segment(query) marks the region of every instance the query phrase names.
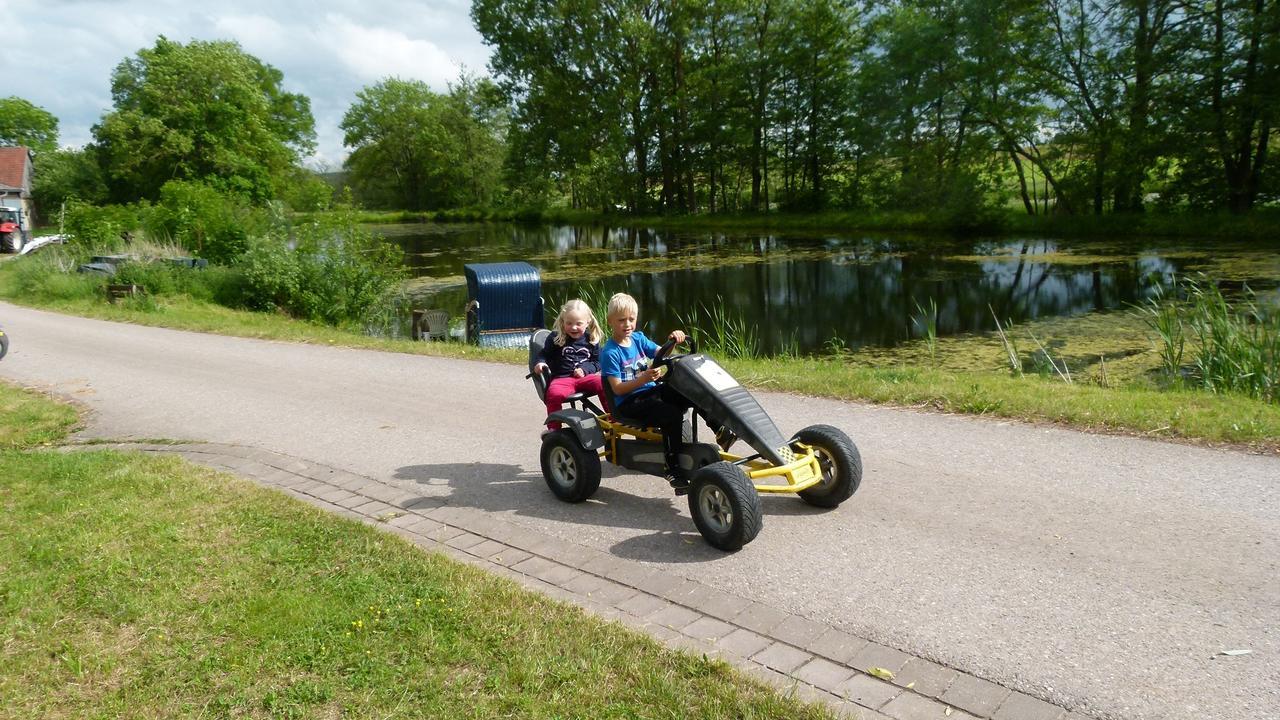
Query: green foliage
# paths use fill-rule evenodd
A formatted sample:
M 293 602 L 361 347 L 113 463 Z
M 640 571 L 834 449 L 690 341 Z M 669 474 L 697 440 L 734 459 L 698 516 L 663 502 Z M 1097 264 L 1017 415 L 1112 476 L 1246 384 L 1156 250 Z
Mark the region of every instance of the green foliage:
M 761 345 L 758 326 L 729 308 L 721 297 L 715 303 L 695 308 L 688 316 L 678 315 L 680 321 L 687 331 L 697 339 L 700 349 L 725 358 L 751 358 L 760 355 Z
M 948 228 L 985 231 L 995 228 L 993 208 L 1013 199 L 1027 214 L 1140 214 L 1160 192 L 1157 208 L 1208 207 L 1243 213 L 1280 198 L 1280 181 L 1268 143 L 1280 105 L 1273 78 L 1280 74 L 1280 43 L 1275 6 L 1268 3 L 1220 2 L 1201 7 L 1166 1 L 1050 3 L 965 0 L 864 3 L 841 0 L 640 4 L 606 0 L 535 5 L 519 0 L 474 0 L 471 18 L 493 52 L 492 67 L 513 106 L 506 168 L 510 207 L 610 210 L 619 206 L 637 214 L 886 208 L 939 212 Z
M 278 70 L 245 53 L 236 42 L 194 40 L 186 45 L 160 37 L 152 48 L 145 48 L 116 67 L 112 79 L 113 108 L 93 130 L 101 162 L 113 200 L 158 199 L 163 185 L 171 180 L 199 181 L 259 203 L 274 198 L 277 184 L 301 157 L 314 149 L 314 125 L 307 97 L 282 91 L 283 76 Z
M 95 154 L 87 150 L 57 150 L 41 153 L 36 162 L 37 170 L 34 174 L 32 193 L 41 215 L 49 222 L 57 221 L 64 202 L 75 199 L 94 204 L 101 204 L 107 199 L 107 189 Z
M 250 234 L 264 229 L 267 224 L 260 211 L 247 208 L 240 197 L 222 192 L 214 187 L 198 182 L 174 180 L 168 182 L 161 188 L 159 200 L 145 213 L 144 228 L 151 239 L 158 242 L 173 242 L 193 253 L 214 263 L 229 264 L 248 248 Z
M 345 144 L 354 148 L 347 161 L 356 195 L 369 205 L 397 207 L 411 211 L 492 204 L 498 189 L 502 154 L 501 134 L 506 123 L 500 98 L 491 81 L 465 78 L 446 95 L 435 94 L 424 82 L 391 78 L 361 90 L 342 122 Z
M 332 185 L 315 172 L 302 168 L 296 168 L 281 182 L 277 195 L 279 200 L 283 201 L 289 209 L 299 212 L 313 212 L 327 210 L 333 204 L 335 192 Z
M 57 147 L 58 137 L 58 119 L 47 111 L 21 98 L 12 96 L 0 99 L 0 146 L 25 146 L 41 154 L 54 151 Z
M 127 242 L 128 236 L 141 226 L 140 214 L 146 206 L 112 205 L 98 206 L 78 200 L 70 200 L 65 206 L 64 229 L 71 242 L 86 250 L 109 252 L 120 248 Z
M 12 300 L 21 299 L 27 302 L 48 303 L 101 298 L 106 280 L 103 276 L 94 274 L 79 274 L 74 270 L 87 259 L 87 253 L 73 246 L 47 248 L 38 253 L 22 257 L 12 262 L 6 270 L 7 278 L 3 286 L 5 297 Z
M 243 271 L 246 306 L 256 309 L 281 309 L 296 317 L 336 325 L 365 322 L 383 316 L 387 305 L 394 302 L 405 274 L 400 249 L 377 238 L 354 222 L 353 213 L 319 217 L 295 228 L 293 237 L 269 236 L 254 242 L 239 263 Z
M 1280 402 L 1280 308 L 1263 301 L 1246 288 L 1242 299 L 1233 304 L 1224 297 L 1217 285 L 1206 279 L 1184 281 L 1181 288 L 1186 297 L 1185 302 L 1179 302 L 1173 297 L 1157 297 L 1141 308 L 1144 318 L 1156 334 L 1164 372 L 1172 379 L 1218 393 L 1237 392 L 1269 402 Z M 1190 366 L 1182 364 L 1186 344 L 1191 345 L 1192 359 Z

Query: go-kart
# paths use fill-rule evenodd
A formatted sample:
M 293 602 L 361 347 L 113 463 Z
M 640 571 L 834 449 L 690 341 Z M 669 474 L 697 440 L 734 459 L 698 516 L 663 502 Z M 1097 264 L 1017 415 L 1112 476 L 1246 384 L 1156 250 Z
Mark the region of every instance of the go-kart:
M 858 448 L 844 432 L 830 425 L 809 425 L 787 440 L 754 397 L 711 358 L 697 352 L 692 340 L 688 354 L 672 354 L 675 343 L 670 340 L 656 353 L 651 366 L 668 368 L 659 381 L 685 398 L 692 407 L 692 419 L 687 411 L 684 426 L 684 449 L 679 458 L 682 474 L 690 478 L 687 487 L 676 487 L 677 494 L 688 494 L 691 516 L 704 539 L 719 550 L 736 551 L 754 539 L 763 526 L 759 493 L 792 493 L 814 506 L 833 509 L 854 494 L 861 482 L 862 464 Z M 616 465 L 661 477 L 668 476 L 660 430 L 631 420 L 615 411 L 610 385 L 604 382 L 607 412 L 582 393 L 568 397 L 566 408 L 550 414 L 546 420 L 561 423 L 561 428 L 543 434 L 540 456 L 542 472 L 549 489 L 560 499 L 574 504 L 589 499 L 600 487 L 602 458 Z M 535 372 L 536 360 L 550 333 L 541 329 L 530 338 L 529 375 L 542 399 L 551 375 Z M 698 416 L 711 428 L 723 428 L 718 435 L 724 446 L 697 442 Z M 728 452 L 736 435 L 754 451 L 743 457 Z
M 7 352 L 9 347 L 9 339 L 2 328 L 0 328 L 0 358 L 3 358 Z

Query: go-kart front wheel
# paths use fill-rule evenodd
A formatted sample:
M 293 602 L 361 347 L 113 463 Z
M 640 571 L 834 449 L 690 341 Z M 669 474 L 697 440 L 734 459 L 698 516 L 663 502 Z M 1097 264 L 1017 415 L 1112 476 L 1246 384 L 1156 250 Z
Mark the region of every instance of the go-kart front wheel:
M 723 461 L 705 466 L 695 472 L 690 484 L 689 505 L 695 525 L 709 544 L 723 551 L 736 551 L 755 538 L 762 528 L 763 520 L 758 493 L 749 478 L 739 466 Z
M 796 440 L 812 448 L 817 456 L 822 473 L 822 482 L 799 493 L 800 497 L 809 504 L 825 508 L 835 508 L 854 494 L 860 484 L 862 473 L 862 465 L 860 454 L 852 440 L 843 431 L 828 425 L 814 425 L 801 430 L 796 436 Z
M 540 456 L 544 478 L 551 491 L 560 499 L 568 502 L 577 503 L 587 500 L 598 490 L 601 480 L 601 465 L 599 456 L 594 452 L 583 448 L 572 431 L 561 429 L 544 435 Z

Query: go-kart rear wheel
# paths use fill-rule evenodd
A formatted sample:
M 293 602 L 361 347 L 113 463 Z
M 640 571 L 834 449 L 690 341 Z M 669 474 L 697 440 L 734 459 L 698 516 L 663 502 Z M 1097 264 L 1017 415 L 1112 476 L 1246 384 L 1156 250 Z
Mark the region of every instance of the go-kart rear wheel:
M 551 491 L 560 499 L 568 502 L 577 503 L 587 500 L 598 490 L 601 480 L 601 465 L 599 456 L 594 452 L 583 448 L 571 431 L 562 429 L 544 435 L 540 456 L 544 478 Z
M 709 544 L 724 551 L 736 551 L 755 538 L 762 528 L 763 520 L 758 493 L 750 480 L 739 466 L 723 461 L 704 466 L 694 474 L 690 485 L 689 506 L 695 525 Z
M 814 425 L 801 430 L 796 436 L 796 440 L 814 449 L 822 470 L 822 483 L 799 493 L 800 497 L 811 505 L 833 509 L 853 495 L 859 486 L 862 475 L 862 465 L 860 454 L 852 440 L 843 431 L 828 425 Z

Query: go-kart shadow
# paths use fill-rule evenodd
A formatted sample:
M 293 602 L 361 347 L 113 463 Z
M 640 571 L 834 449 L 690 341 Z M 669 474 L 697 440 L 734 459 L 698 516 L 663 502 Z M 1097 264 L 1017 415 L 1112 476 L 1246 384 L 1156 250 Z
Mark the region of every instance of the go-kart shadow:
M 608 486 L 608 479 L 622 475 L 604 468 L 604 482 L 590 500 L 578 504 L 559 501 L 546 487 L 540 470 L 527 470 L 518 465 L 487 463 L 446 463 L 442 464 L 408 466 L 397 469 L 395 478 L 437 485 L 443 481 L 452 491 L 445 501 L 450 505 L 471 507 L 490 512 L 513 512 L 517 515 L 578 524 L 640 529 L 674 527 L 690 521 L 680 517 L 670 497 L 644 497 L 618 491 Z
M 513 512 L 517 515 L 586 526 L 613 527 L 652 532 L 616 543 L 609 549 L 613 554 L 628 559 L 658 562 L 703 562 L 728 557 L 706 543 L 689 518 L 679 512 L 687 506 L 687 498 L 665 494 L 660 497 L 644 497 L 609 487 L 610 480 L 627 476 L 630 472 L 605 464 L 602 485 L 589 501 L 581 503 L 566 503 L 555 498 L 546 486 L 540 469 L 527 470 L 517 465 L 476 462 L 414 465 L 397 468 L 395 478 L 425 485 L 447 485 L 452 491 L 445 500 L 449 505 L 464 506 L 495 513 Z M 766 516 L 806 515 L 824 512 L 792 497 L 766 497 L 762 497 L 762 510 Z M 663 484 L 660 478 L 649 478 L 654 483 Z

